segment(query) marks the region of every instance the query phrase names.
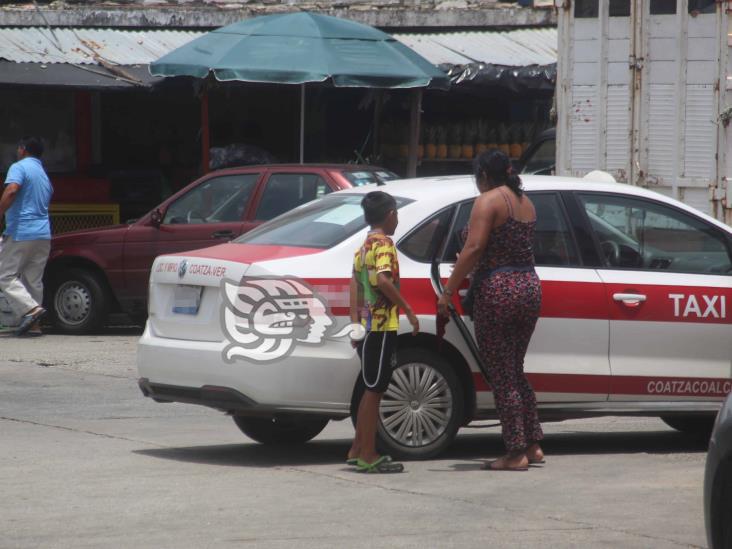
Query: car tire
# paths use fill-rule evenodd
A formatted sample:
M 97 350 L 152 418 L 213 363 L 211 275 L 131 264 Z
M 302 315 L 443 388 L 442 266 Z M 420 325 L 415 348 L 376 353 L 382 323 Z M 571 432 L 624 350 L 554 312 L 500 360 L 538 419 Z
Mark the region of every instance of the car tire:
M 270 445 L 296 445 L 303 444 L 314 438 L 325 428 L 329 421 L 329 419 L 297 417 L 282 417 L 268 418 L 233 416 L 234 421 L 238 428 L 248 437 L 260 443 Z
M 54 279 L 51 286 L 50 311 L 53 324 L 63 333 L 72 334 L 85 334 L 102 328 L 107 318 L 110 298 L 103 281 L 95 274 L 84 269 L 72 268 L 61 272 Z
M 457 375 L 448 362 L 438 354 L 422 349 L 408 348 L 397 352 L 397 366 L 381 403 L 377 439 L 377 445 L 382 452 L 398 459 L 429 459 L 443 452 L 453 441 L 464 418 L 463 390 Z M 351 413 L 354 424 L 357 420 L 358 405 L 365 388 L 360 376 L 352 400 Z
M 661 419 L 669 426 L 676 430 L 686 434 L 693 435 L 708 439 L 712 431 L 715 419 L 715 415 L 707 415 L 677 416 L 661 416 Z

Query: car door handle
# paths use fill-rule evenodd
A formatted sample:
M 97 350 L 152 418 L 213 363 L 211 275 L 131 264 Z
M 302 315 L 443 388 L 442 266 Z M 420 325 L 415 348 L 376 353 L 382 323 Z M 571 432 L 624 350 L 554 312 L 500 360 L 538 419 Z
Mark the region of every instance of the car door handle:
M 625 305 L 629 307 L 635 307 L 639 306 L 643 302 L 645 302 L 647 298 L 645 294 L 627 293 L 614 293 L 613 296 L 614 301 L 621 302 Z
M 227 238 L 231 239 L 235 236 L 233 231 L 227 230 L 222 230 L 220 231 L 216 231 L 211 234 L 212 239 L 213 238 Z

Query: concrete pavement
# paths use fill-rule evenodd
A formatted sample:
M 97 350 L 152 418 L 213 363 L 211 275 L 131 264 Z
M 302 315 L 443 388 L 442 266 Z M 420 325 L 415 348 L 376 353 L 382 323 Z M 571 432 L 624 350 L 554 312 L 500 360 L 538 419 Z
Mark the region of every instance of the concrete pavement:
M 53 547 L 519 547 L 704 547 L 701 499 L 705 445 L 675 432 L 656 419 L 607 418 L 546 424 L 548 464 L 525 473 L 492 473 L 479 470 L 483 460 L 502 452 L 497 428 L 463 429 L 454 447 L 435 460 L 408 463 L 403 475 L 371 476 L 355 473 L 342 463 L 353 429 L 348 421 L 333 423 L 310 444 L 294 449 L 267 448 L 247 440 L 227 417 L 215 411 L 182 404 L 160 405 L 142 397 L 135 384 L 135 333 L 122 330 L 99 336 L 48 336 L 35 340 L 0 339 L 0 548 Z

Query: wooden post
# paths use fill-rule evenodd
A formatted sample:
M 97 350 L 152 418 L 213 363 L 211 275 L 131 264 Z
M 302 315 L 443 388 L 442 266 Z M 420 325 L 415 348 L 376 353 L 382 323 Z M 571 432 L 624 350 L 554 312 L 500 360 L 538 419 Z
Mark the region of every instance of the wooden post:
M 210 134 L 209 111 L 209 99 L 208 90 L 206 84 L 204 83 L 201 96 L 201 162 L 202 166 L 201 170 L 202 174 L 208 173 L 210 161 Z
M 410 114 L 410 123 L 409 148 L 407 166 L 407 177 L 411 178 L 416 176 L 418 157 L 418 149 L 420 132 L 422 95 L 423 91 L 419 88 L 412 91 L 412 98 Z

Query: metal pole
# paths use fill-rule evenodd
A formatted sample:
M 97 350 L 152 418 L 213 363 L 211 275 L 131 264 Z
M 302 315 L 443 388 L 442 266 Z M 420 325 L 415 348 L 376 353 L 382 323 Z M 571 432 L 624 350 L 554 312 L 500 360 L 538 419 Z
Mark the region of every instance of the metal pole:
M 299 158 L 300 164 L 304 164 L 304 151 L 305 129 L 305 104 L 306 94 L 305 86 L 304 82 L 301 86 L 300 116 L 300 149 Z
M 205 82 L 203 85 L 201 100 L 201 152 L 202 174 L 208 173 L 210 161 L 210 133 L 209 110 L 209 99 L 207 86 Z

